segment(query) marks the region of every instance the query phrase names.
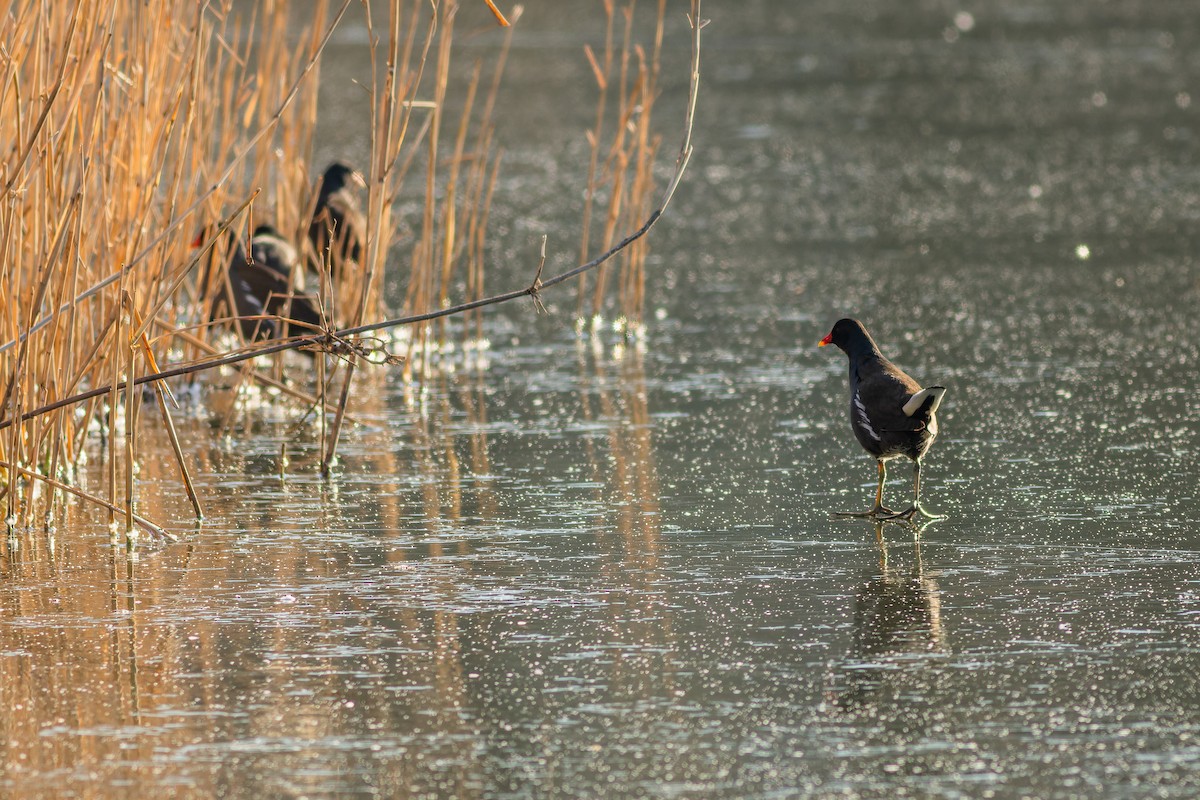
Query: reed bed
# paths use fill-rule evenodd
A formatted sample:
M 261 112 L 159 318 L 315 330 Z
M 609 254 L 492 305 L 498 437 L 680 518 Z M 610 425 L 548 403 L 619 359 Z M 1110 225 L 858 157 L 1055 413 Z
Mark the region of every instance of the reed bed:
M 234 245 L 265 221 L 302 247 L 315 198 L 313 147 L 321 59 L 332 34 L 352 7 L 350 0 L 317 0 L 298 35 L 294 10 L 286 0 L 254 4 L 165 0 L 154 7 L 83 0 L 70 5 L 14 0 L 1 17 L 8 35 L 0 53 L 0 128 L 10 146 L 0 154 L 0 488 L 8 529 L 54 522 L 68 495 L 97 504 L 131 546 L 139 528 L 166 537 L 169 533 L 137 514 L 138 430 L 156 419 L 169 436 L 185 493 L 198 519 L 203 515 L 171 417 L 174 400 L 165 379 L 220 367 L 235 368 L 234 386 L 256 386 L 295 398 L 320 419 L 325 472 L 333 462 L 358 364 L 395 345 L 390 337 L 377 347 L 361 337 L 402 325 L 406 375 L 428 378 L 449 316 L 464 315 L 463 336 L 482 338 L 482 308 L 537 293 L 622 255 L 621 313 L 640 320 L 642 238 L 663 212 L 686 167 L 698 76 L 699 26 L 694 24 L 692 85 L 676 172 L 657 206 L 650 210 L 651 168 L 658 141 L 648 130 L 658 71 L 664 0 L 660 0 L 658 29 L 649 56 L 632 43 L 632 2 L 625 14 L 620 59 L 606 49 L 607 70 L 618 61 L 616 139 L 600 151 L 605 91 L 598 110 L 592 191 L 611 189 L 599 243 L 603 253 L 574 269 L 514 291 L 486 297 L 483 269 L 488 216 L 499 169 L 492 124 L 507 46 L 496 63 L 475 65 L 457 126 L 445 115 L 459 3 L 397 0 L 376 20 L 370 4 L 352 6 L 365 18 L 370 62 L 370 155 L 365 174 L 365 247 L 350 281 L 322 274 L 304 290 L 315 294 L 322 324 L 284 342 L 251 342 L 214 305 Z M 389 320 L 383 290 L 392 244 L 391 206 L 416 169 L 424 169 L 425 212 L 409 257 L 404 316 Z M 285 380 L 282 360 L 301 346 L 316 350 L 313 387 Z M 99 437 L 102 463 L 86 470 L 89 436 Z M 142 386 L 154 390 L 155 403 L 142 404 Z
M 5 299 L 0 312 L 0 375 L 5 383 L 0 412 L 6 420 L 21 419 L 27 410 L 90 386 L 111 386 L 110 392 L 6 427 L 0 436 L 1 488 L 9 526 L 32 522 L 35 506 L 50 521 L 62 496 L 58 484 L 76 484 L 89 432 L 97 431 L 106 443 L 100 486 L 73 491 L 104 506 L 133 540 L 139 416 L 144 415 L 139 392 L 115 389 L 135 375 L 159 370 L 159 365 L 221 352 L 202 310 L 206 295 L 188 247 L 196 230 L 223 219 L 230 229 L 253 224 L 256 216 L 271 215 L 283 228 L 298 225 L 298 201 L 307 188 L 320 52 L 332 18 L 323 0 L 318 0 L 305 47 L 288 46 L 289 4 L 276 1 L 235 14 L 233 3 L 162 2 L 154 7 L 84 0 L 70 5 L 24 0 L 7 8 L 5 58 L 0 63 L 0 122 L 14 146 L 0 155 L 0 281 Z M 170 431 L 170 400 L 164 392 L 157 411 Z M 183 484 L 190 488 L 186 465 L 180 457 Z M 19 475 L 43 478 L 29 484 L 15 479 Z

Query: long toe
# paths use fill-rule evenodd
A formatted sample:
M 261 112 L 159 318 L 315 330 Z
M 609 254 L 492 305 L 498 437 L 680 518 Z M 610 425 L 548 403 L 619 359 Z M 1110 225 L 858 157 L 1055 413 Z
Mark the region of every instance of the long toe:
M 928 511 L 919 505 L 915 505 L 898 512 L 893 512 L 881 519 L 898 519 L 913 520 L 919 517 L 927 519 L 944 519 L 945 515 L 936 514 Z
M 855 512 L 847 511 L 837 511 L 831 512 L 834 517 L 877 518 L 885 519 L 896 514 L 892 510 L 884 506 L 880 505 L 864 511 Z

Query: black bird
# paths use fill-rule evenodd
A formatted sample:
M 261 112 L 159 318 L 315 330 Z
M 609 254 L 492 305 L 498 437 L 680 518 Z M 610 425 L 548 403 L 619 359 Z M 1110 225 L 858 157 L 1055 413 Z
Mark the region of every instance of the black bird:
M 884 357 L 862 324 L 855 319 L 840 319 L 830 333 L 819 342 L 819 346 L 834 344 L 849 357 L 850 416 L 851 426 L 860 444 L 877 459 L 878 483 L 874 507 L 864 512 L 836 512 L 841 516 L 868 516 L 882 518 L 911 518 L 918 514 L 936 518 L 920 505 L 920 476 L 921 460 L 937 436 L 938 426 L 935 414 L 947 389 L 941 386 L 924 388 Z M 883 489 L 886 478 L 886 462 L 901 455 L 914 461 L 914 493 L 912 506 L 895 513 L 883 505 Z
M 347 263 L 361 264 L 362 249 L 365 243 L 366 221 L 360 207 L 355 189 L 363 189 L 367 185 L 362 175 L 340 160 L 330 165 L 323 174 L 308 233 L 312 248 L 310 266 L 319 272 L 327 260 L 334 279 L 342 280 L 347 271 Z
M 226 309 L 231 295 L 240 330 L 247 341 L 263 340 L 294 335 L 287 320 L 305 324 L 294 332 L 299 335 L 321 328 L 321 315 L 307 296 L 293 294 L 288 280 L 298 260 L 295 249 L 272 225 L 259 225 L 250 239 L 250 257 L 237 237 L 231 236 L 234 242 L 227 269 L 228 287 L 223 280 L 215 289 L 211 319 L 228 315 Z M 203 233 L 197 240 L 196 245 L 204 238 Z

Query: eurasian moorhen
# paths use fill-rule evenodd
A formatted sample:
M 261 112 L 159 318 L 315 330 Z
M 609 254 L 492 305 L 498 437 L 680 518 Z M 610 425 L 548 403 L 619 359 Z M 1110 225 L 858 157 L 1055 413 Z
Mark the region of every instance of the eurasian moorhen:
M 228 288 L 223 283 L 217 287 L 211 316 L 214 320 L 225 314 L 224 308 L 231 294 L 240 330 L 247 341 L 270 339 L 292 335 L 287 320 L 280 326 L 274 316 L 306 325 L 300 334 L 321 328 L 321 316 L 308 297 L 290 293 L 289 277 L 298 258 L 295 250 L 272 225 L 259 225 L 250 239 L 250 258 L 246 256 L 244 247 L 236 238 L 228 264 Z
M 366 223 L 355 190 L 356 185 L 360 190 L 366 186 L 363 176 L 342 161 L 330 165 L 324 172 L 308 231 L 308 237 L 312 245 L 312 267 L 319 273 L 327 258 L 333 276 L 340 280 L 345 273 L 347 262 L 361 263 L 361 253 L 365 238 Z
M 840 516 L 862 516 L 911 519 L 916 514 L 937 517 L 921 507 L 919 496 L 921 459 L 935 440 L 939 429 L 935 415 L 946 391 L 941 385 L 922 389 L 918 383 L 885 358 L 862 324 L 855 319 L 840 319 L 830 333 L 819 342 L 819 346 L 834 344 L 849 357 L 850 417 L 852 428 L 860 444 L 877 459 L 878 483 L 874 507 L 864 512 L 836 512 Z M 914 494 L 912 506 L 895 513 L 883 506 L 883 489 L 886 478 L 886 461 L 899 456 L 909 457 L 914 463 Z

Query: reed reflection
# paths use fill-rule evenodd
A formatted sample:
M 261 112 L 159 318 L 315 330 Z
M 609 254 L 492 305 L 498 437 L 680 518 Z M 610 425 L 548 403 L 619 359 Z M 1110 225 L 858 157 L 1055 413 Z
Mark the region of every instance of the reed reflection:
M 471 780 L 481 735 L 464 716 L 466 687 L 459 609 L 473 569 L 466 558 L 442 565 L 439 557 L 469 554 L 475 546 L 474 521 L 495 514 L 497 500 L 487 480 L 489 461 L 483 382 L 478 374 L 444 379 L 427 406 L 405 417 L 400 433 L 389 424 L 388 391 L 366 392 L 354 412 L 377 423 L 359 430 L 344 458 L 355 462 L 342 481 L 325 484 L 316 477 L 319 452 L 308 433 L 250 418 L 258 437 L 271 440 L 254 449 L 212 444 L 205 419 L 194 419 L 191 454 L 201 466 L 209 525 L 182 544 L 135 553 L 109 546 L 106 528 L 91 518 L 92 509 L 67 501 L 65 525 L 96 532 L 55 550 L 54 539 L 37 530 L 5 542 L 0 555 L 0 699 L 6 707 L 0 788 L 34 796 L 50 787 L 91 797 L 120 797 L 122 781 L 153 782 L 168 772 L 189 789 L 179 796 L 220 796 L 227 788 L 268 794 L 381 792 L 384 797 L 425 793 L 470 798 L 479 791 Z M 155 447 L 152 433 L 139 472 L 146 512 L 161 519 L 187 515 L 186 500 L 167 488 L 177 483 L 169 447 Z M 371 474 L 369 509 L 352 477 Z M 286 440 L 291 462 L 282 477 L 274 455 Z
M 606 745 L 615 734 L 627 741 L 654 741 L 664 726 L 685 726 L 684 712 L 662 699 L 675 696 L 682 657 L 661 521 L 658 466 L 646 373 L 641 354 L 632 348 L 608 349 L 595 340 L 578 345 L 575 390 L 539 396 L 540 419 L 564 417 L 580 421 L 568 432 L 549 424 L 544 435 L 565 444 L 552 459 L 531 461 L 514 525 L 521 526 L 517 536 L 531 541 L 517 552 L 546 554 L 505 563 L 479 562 L 480 578 L 496 580 L 513 595 L 513 603 L 503 612 L 461 616 L 472 713 L 490 745 L 480 758 L 496 784 L 517 795 L 527 786 L 529 768 L 552 774 L 653 771 L 655 761 L 622 759 Z M 518 437 L 503 459 L 529 458 L 528 438 Z M 579 515 L 563 525 L 562 507 L 577 509 Z M 539 503 L 548 494 L 556 504 L 551 514 Z
M 674 615 L 665 592 L 661 567 L 663 551 L 659 489 L 643 354 L 639 346 L 615 347 L 612 358 L 616 374 L 612 376 L 602 347 L 593 339 L 593 347 L 578 347 L 580 374 L 590 377 L 580 387 L 584 420 L 606 422 L 607 453 L 601 453 L 589 442 L 586 450 L 598 508 L 603 509 L 594 522 L 601 555 L 600 573 L 605 586 L 611 587 L 606 596 L 611 641 L 632 645 L 613 661 L 610 689 L 614 694 L 640 698 L 661 697 L 673 687 L 676 669 Z

